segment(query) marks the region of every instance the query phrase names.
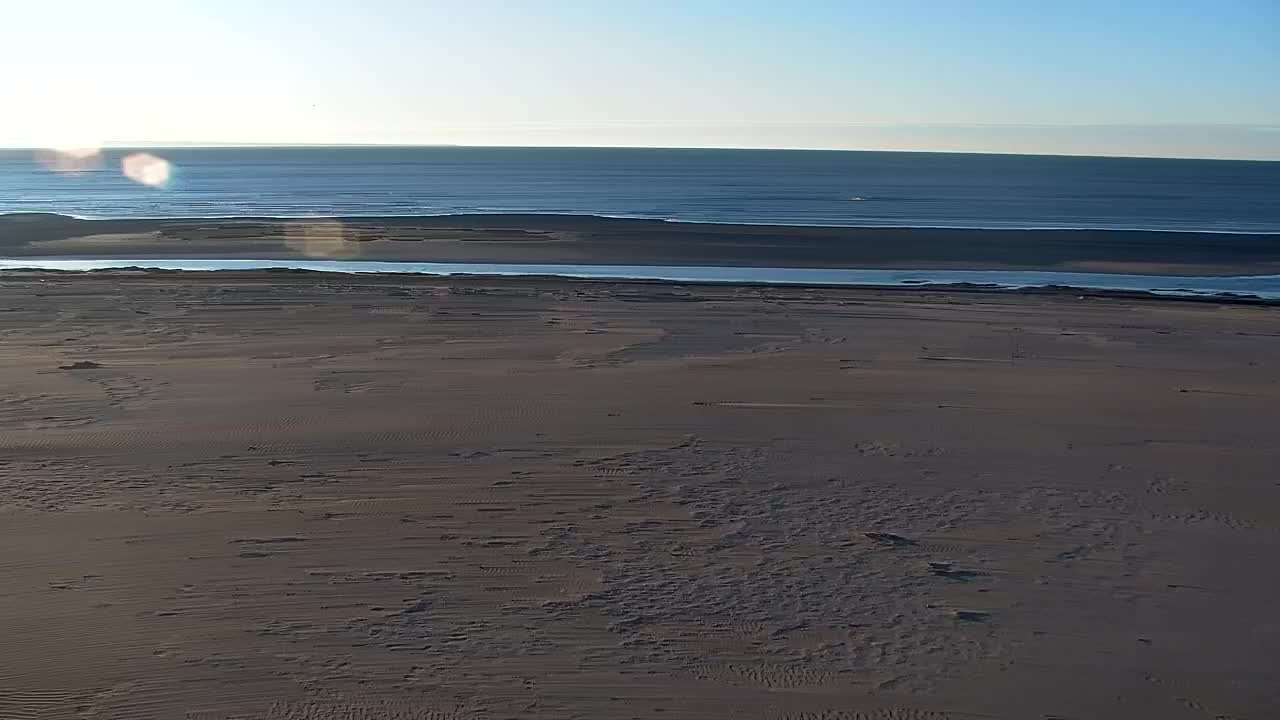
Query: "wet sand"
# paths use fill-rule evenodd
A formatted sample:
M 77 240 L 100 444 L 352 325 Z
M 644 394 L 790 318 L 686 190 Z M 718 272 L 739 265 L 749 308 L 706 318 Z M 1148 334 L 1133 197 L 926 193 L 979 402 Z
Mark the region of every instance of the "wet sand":
M 276 258 L 318 258 L 441 262 L 751 266 L 756 267 L 1035 270 L 1183 275 L 1259 275 L 1280 273 L 1280 235 L 1097 230 L 1021 230 L 813 227 L 680 223 L 649 220 L 547 215 L 471 215 L 428 217 L 279 219 L 81 220 L 55 215 L 0 215 L 0 257 Z
M 775 720 L 927 720 L 986 718 L 1268 718 L 1280 707 L 1280 570 L 1280 442 L 1280 316 L 1274 308 L 1049 293 L 1015 294 L 332 276 L 299 273 L 6 273 L 1 289 L 4 376 L 0 394 L 0 718 L 295 720 L 533 718 L 757 718 Z

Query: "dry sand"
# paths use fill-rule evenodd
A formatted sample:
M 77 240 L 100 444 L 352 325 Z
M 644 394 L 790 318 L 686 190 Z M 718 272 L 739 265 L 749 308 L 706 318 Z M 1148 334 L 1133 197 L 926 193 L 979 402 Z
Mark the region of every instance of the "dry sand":
M 1274 308 L 1061 295 L 823 290 L 326 276 L 293 273 L 32 275 L 6 274 L 0 287 L 3 377 L 0 421 L 0 718 L 331 720 L 554 718 L 737 718 L 831 720 L 1275 718 L 1280 707 L 1280 442 L 1280 316 Z

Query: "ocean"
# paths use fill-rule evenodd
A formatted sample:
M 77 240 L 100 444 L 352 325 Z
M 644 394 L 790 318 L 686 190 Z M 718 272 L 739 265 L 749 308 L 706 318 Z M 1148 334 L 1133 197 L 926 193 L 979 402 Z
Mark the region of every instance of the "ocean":
M 46 154 L 25 150 L 0 150 L 0 212 L 52 212 L 88 218 L 429 215 L 464 213 L 560 213 L 724 223 L 890 227 L 1079 228 L 1280 233 L 1280 162 L 878 152 L 655 149 L 423 147 L 186 147 L 106 150 L 94 158 L 77 158 L 75 172 Z M 141 176 L 154 186 L 131 180 L 121 170 L 123 160 L 136 152 L 162 159 L 161 170 Z

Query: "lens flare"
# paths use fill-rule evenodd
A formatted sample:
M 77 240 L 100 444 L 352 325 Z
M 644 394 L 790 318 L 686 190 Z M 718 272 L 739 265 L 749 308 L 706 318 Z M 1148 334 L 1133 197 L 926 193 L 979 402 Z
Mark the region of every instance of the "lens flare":
M 125 156 L 121 161 L 121 169 L 123 174 L 130 179 L 138 183 L 154 187 L 162 187 L 168 184 L 171 177 L 172 169 L 170 164 L 167 160 L 149 153 L 136 153 Z
M 284 229 L 285 243 L 287 247 L 308 257 L 318 258 L 343 259 L 355 257 L 360 253 L 359 243 L 349 239 L 341 222 L 331 219 L 305 219 L 287 222 Z
M 35 151 L 35 160 L 46 168 L 54 172 L 75 173 L 84 172 L 98 168 L 101 164 L 101 155 L 100 148 L 95 144 L 74 144 L 43 149 Z

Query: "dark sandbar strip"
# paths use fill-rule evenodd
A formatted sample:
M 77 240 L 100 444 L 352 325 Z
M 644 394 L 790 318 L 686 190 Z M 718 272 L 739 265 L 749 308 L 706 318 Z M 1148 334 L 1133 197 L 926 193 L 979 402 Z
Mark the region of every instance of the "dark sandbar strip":
M 0 215 L 0 255 L 11 257 L 83 257 L 318 258 L 441 262 L 546 263 L 836 268 L 1007 269 L 1183 275 L 1260 275 L 1280 273 L 1280 235 L 1116 230 L 893 228 L 809 227 L 683 223 L 652 220 L 553 215 L 464 215 L 419 217 L 286 219 L 282 218 L 89 220 L 47 214 Z

